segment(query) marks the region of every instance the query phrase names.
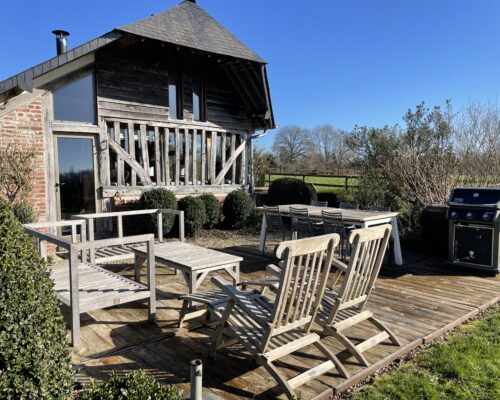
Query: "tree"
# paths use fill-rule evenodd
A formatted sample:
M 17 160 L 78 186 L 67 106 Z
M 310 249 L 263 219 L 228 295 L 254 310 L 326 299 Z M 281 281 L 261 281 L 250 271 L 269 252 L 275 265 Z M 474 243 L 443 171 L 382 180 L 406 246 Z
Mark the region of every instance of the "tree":
M 289 167 L 302 161 L 306 155 L 310 153 L 312 145 L 310 133 L 307 129 L 297 126 L 292 125 L 288 126 L 285 126 L 280 129 L 276 135 L 272 148 L 273 151 L 277 157 L 281 166 Z
M 258 146 L 253 146 L 253 152 L 252 165 L 254 182 L 255 186 L 264 186 L 265 177 L 265 173 L 273 166 L 274 162 L 272 154 L 264 149 Z
M 339 168 L 345 166 L 352 157 L 352 153 L 347 144 L 347 132 L 342 130 L 336 129 L 329 124 L 325 124 L 314 128 L 311 133 L 312 142 L 314 146 L 318 166 L 323 170 L 327 170 L 331 168 Z

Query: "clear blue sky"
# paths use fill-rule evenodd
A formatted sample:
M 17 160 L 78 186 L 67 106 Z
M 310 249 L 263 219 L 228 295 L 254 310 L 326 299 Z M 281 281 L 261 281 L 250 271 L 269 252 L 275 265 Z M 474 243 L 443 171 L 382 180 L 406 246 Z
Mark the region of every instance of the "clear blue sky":
M 497 101 L 500 84 L 500 1 L 496 0 L 307 0 L 197 0 L 199 4 L 244 42 L 269 62 L 268 70 L 276 120 L 279 125 L 296 124 L 307 127 L 327 122 L 339 128 L 350 129 L 356 124 L 378 126 L 400 122 L 405 111 L 423 100 L 430 105 L 441 104 L 449 97 L 457 110 L 472 100 Z M 175 6 L 180 0 L 92 0 L 64 2 L 52 0 L 34 1 L 2 1 L 2 35 L 0 41 L 0 81 L 53 56 L 55 44 L 50 30 L 58 28 L 70 31 L 70 48 L 80 44 L 119 26 Z M 273 132 L 260 143 L 270 146 Z

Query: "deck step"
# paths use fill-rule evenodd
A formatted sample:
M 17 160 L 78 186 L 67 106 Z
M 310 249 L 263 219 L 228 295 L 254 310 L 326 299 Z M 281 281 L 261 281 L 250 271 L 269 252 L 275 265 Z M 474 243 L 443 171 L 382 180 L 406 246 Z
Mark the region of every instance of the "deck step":
M 313 368 L 302 373 L 289 380 L 288 381 L 288 385 L 293 389 L 300 386 L 317 377 L 326 373 L 331 370 L 335 368 L 335 364 L 329 360 L 322 363 Z
M 362 342 L 357 345 L 356 346 L 357 350 L 361 352 L 361 353 L 378 344 L 389 338 L 389 334 L 388 333 L 384 331 Z

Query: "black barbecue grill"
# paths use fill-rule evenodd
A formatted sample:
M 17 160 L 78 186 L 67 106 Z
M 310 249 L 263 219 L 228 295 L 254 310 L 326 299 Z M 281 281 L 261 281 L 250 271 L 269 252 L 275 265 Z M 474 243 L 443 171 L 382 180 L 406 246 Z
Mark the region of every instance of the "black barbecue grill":
M 457 188 L 452 191 L 448 201 L 449 239 L 449 260 L 450 264 L 488 270 L 498 273 L 500 269 L 500 188 Z

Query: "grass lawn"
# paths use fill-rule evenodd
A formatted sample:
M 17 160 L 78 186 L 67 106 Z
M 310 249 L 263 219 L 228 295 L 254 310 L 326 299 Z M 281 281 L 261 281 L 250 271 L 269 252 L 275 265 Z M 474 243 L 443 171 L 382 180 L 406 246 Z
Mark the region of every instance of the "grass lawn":
M 351 396 L 355 400 L 396 399 L 406 400 L 426 399 L 430 400 L 439 399 L 465 399 L 487 400 L 500 399 L 500 308 L 498 305 L 493 312 L 485 317 L 471 322 L 459 327 L 457 331 L 416 356 L 411 360 L 395 370 L 377 378 L 369 385 Z

